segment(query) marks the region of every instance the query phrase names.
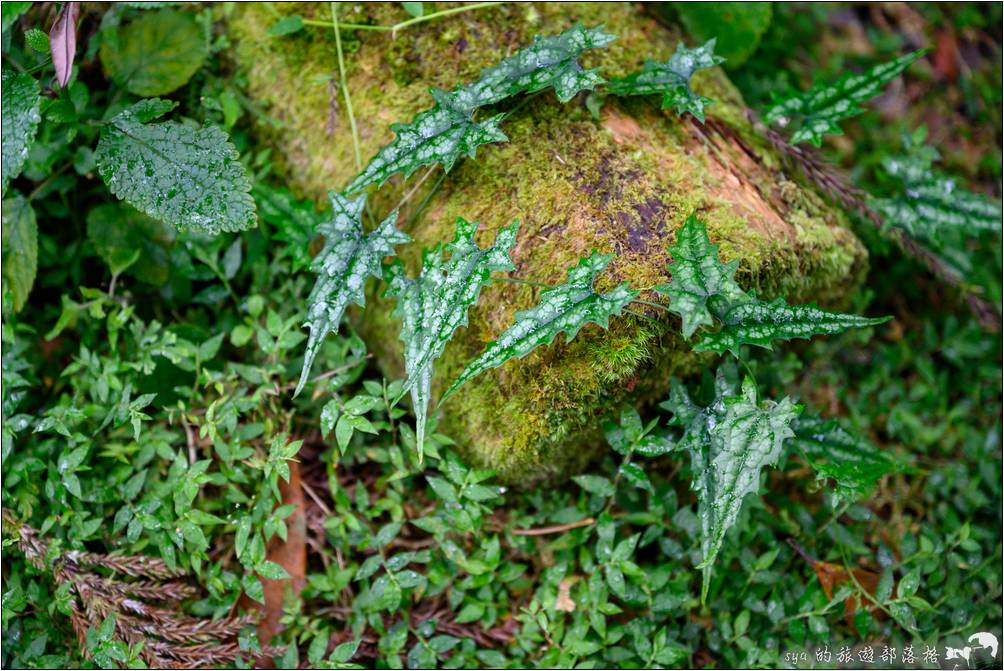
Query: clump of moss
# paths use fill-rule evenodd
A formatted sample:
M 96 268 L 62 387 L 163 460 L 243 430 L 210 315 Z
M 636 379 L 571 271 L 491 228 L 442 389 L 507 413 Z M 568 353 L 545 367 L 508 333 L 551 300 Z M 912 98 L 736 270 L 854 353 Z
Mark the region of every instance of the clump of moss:
M 520 278 L 553 284 L 563 282 L 566 270 L 593 250 L 616 255 L 598 288 L 608 289 L 623 281 L 646 290 L 669 280 L 667 248 L 686 217 L 698 211 L 726 259 L 742 258 L 738 279 L 765 297 L 784 295 L 795 302 L 815 299 L 837 308 L 863 276 L 867 257 L 841 214 L 779 171 L 780 163 L 745 121 L 741 99 L 720 69 L 705 73 L 697 83 L 702 93 L 716 99 L 705 126 L 664 113 L 648 101 L 607 99 L 597 122 L 579 99 L 560 106 L 550 92 L 535 96 L 513 112 L 504 125 L 510 142 L 481 148 L 475 161 L 462 161 L 432 194 L 430 178 L 403 203 L 400 220 L 417 242 L 401 251 L 410 272 L 417 272 L 421 249 L 451 238 L 457 216 L 482 222 L 482 246 L 515 218 L 522 222 L 513 257 Z M 668 377 L 696 371 L 711 359 L 694 355 L 678 335 L 678 323 L 649 308 L 646 318 L 628 314 L 612 321 L 609 331 L 587 325 L 573 342 L 558 342 L 477 378 L 446 403 L 440 424 L 478 463 L 496 468 L 509 481 L 525 483 L 571 474 L 599 446 L 598 419 L 624 402 L 643 402 L 663 394 Z M 467 12 L 393 36 L 375 32 L 357 33 L 358 47 L 349 60 L 348 83 L 356 113 L 362 154 L 366 159 L 392 138 L 388 124 L 409 119 L 432 102 L 424 90 L 474 80 L 479 70 L 532 41 L 533 34 L 555 34 L 579 21 L 604 28 L 620 38 L 607 49 L 587 54 L 586 65 L 602 67 L 606 76 L 619 76 L 639 67 L 645 57 L 668 58 L 678 38 L 632 5 L 617 3 L 541 3 Z M 286 125 L 262 136 L 274 145 L 294 187 L 313 197 L 346 184 L 356 171 L 348 122 L 340 116 L 330 137 L 324 126 L 335 104 L 327 87 L 298 86 L 319 73 L 335 72 L 331 31 L 302 32 L 293 41 L 266 34 L 275 17 L 251 2 L 233 22 L 240 67 L 246 72 L 251 97 L 270 101 L 269 112 Z M 499 282 L 485 289 L 467 328 L 457 333 L 437 366 L 438 391 L 511 322 L 515 312 L 533 305 L 540 289 Z M 390 305 L 374 290 L 356 324 L 387 374 L 400 375 L 400 345 Z M 396 178 L 370 199 L 378 212 L 389 210 L 421 179 L 422 171 L 407 182 Z M 392 5 L 361 5 L 347 21 L 388 23 L 401 19 Z

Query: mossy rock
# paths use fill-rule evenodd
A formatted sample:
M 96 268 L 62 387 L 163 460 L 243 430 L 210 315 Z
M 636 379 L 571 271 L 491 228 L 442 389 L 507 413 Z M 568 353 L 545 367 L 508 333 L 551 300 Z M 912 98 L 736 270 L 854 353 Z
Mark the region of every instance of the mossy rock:
M 481 222 L 480 244 L 489 244 L 500 227 L 520 219 L 520 239 L 512 254 L 519 278 L 552 284 L 563 282 L 567 269 L 593 250 L 616 255 L 598 287 L 606 290 L 625 280 L 636 288 L 649 288 L 669 281 L 667 248 L 687 216 L 697 211 L 726 259 L 742 258 L 738 280 L 764 297 L 782 296 L 839 308 L 862 280 L 867 261 L 863 247 L 849 230 L 845 217 L 814 192 L 786 177 L 781 163 L 746 122 L 742 99 L 719 69 L 701 73 L 696 88 L 713 99 L 705 126 L 660 110 L 652 101 L 606 99 L 597 122 L 586 109 L 583 95 L 562 106 L 551 91 L 528 99 L 503 124 L 509 143 L 480 147 L 476 160 L 464 160 L 433 190 L 441 168 L 420 184 L 424 169 L 407 180 L 395 178 L 370 198 L 378 217 L 403 200 L 400 222 L 416 242 L 401 252 L 412 273 L 417 269 L 421 249 L 452 238 L 456 217 Z M 562 340 L 480 377 L 446 402 L 438 428 L 458 441 L 472 461 L 497 469 L 505 480 L 524 484 L 571 475 L 602 447 L 599 419 L 627 401 L 641 403 L 663 396 L 670 375 L 688 374 L 714 363 L 714 356 L 694 354 L 679 335 L 679 322 L 662 311 L 647 309 L 613 319 L 608 332 L 590 324 L 569 344 Z M 556 34 L 577 22 L 602 25 L 619 38 L 607 49 L 589 53 L 584 62 L 610 78 L 638 69 L 645 58 L 668 59 L 680 36 L 631 3 L 547 3 L 507 5 L 463 13 L 417 25 L 396 35 L 368 30 L 344 34 L 347 74 L 363 162 L 394 137 L 388 126 L 433 105 L 426 89 L 472 81 L 480 70 L 532 41 L 534 34 Z M 274 146 L 280 169 L 293 188 L 320 201 L 328 190 L 343 188 L 357 172 L 349 120 L 330 78 L 338 76 L 333 31 L 313 26 L 285 38 L 268 34 L 283 11 L 329 21 L 328 5 L 242 3 L 229 9 L 230 34 L 237 43 L 238 65 L 250 95 L 276 123 L 261 122 L 261 140 Z M 437 367 L 438 392 L 510 322 L 515 311 L 534 305 L 539 288 L 499 282 L 484 291 L 466 329 L 459 330 Z M 366 311 L 355 314 L 356 325 L 388 376 L 402 375 L 401 345 L 390 305 L 372 289 Z M 397 3 L 349 5 L 342 22 L 389 25 L 408 18 Z

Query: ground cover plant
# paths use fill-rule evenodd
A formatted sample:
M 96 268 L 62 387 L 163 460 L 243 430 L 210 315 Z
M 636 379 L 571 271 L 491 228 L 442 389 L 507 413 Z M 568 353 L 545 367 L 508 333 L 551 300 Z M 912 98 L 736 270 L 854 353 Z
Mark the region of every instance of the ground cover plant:
M 6 667 L 615 668 L 991 668 L 1001 661 L 1001 10 L 996 6 L 721 3 L 230 3 L 22 3 L 3 3 L 3 543 L 2 664 Z

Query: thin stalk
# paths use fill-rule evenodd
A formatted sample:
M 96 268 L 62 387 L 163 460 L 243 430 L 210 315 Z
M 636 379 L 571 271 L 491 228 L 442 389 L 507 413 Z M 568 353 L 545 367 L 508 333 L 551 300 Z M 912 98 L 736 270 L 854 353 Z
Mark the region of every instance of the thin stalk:
M 483 2 L 456 7 L 409 19 L 390 26 L 366 24 L 342 23 L 335 30 L 357 30 L 381 32 L 390 32 L 394 34 L 411 26 L 447 16 L 504 4 L 504 2 Z M 310 19 L 302 19 L 303 25 L 317 27 L 329 27 L 329 23 L 322 21 Z
M 337 15 L 338 11 L 337 2 L 330 2 L 331 22 L 335 35 L 340 84 L 345 102 L 351 130 L 357 172 L 363 169 L 358 132 L 350 95 L 347 83 L 342 46 L 340 38 L 340 28 Z

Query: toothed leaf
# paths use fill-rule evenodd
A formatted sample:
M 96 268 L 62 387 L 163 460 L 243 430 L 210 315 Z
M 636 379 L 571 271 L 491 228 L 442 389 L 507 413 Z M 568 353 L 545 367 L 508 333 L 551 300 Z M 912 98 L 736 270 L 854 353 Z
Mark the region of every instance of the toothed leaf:
M 782 298 L 768 302 L 753 299 L 732 305 L 716 316 L 724 323 L 718 332 L 704 334 L 694 347 L 695 351 L 730 352 L 737 356 L 742 345 L 746 344 L 771 349 L 773 340 L 808 339 L 816 335 L 835 334 L 851 329 L 875 325 L 888 321 L 889 317 L 877 318 L 868 318 L 856 315 L 829 312 L 812 305 L 788 306 Z
M 474 158 L 478 146 L 493 142 L 504 142 L 508 139 L 498 126 L 503 115 L 497 115 L 480 122 L 473 121 L 472 110 L 457 104 L 456 95 L 433 89 L 432 94 L 438 105 L 416 115 L 410 124 L 396 124 L 391 127 L 397 136 L 393 142 L 380 150 L 367 166 L 346 189 L 346 193 L 354 193 L 370 185 L 380 186 L 397 172 L 409 176 L 420 167 L 439 163 L 443 164 L 445 172 L 449 172 L 462 154 Z
M 819 480 L 832 479 L 836 484 L 835 494 L 840 501 L 851 501 L 864 498 L 884 475 L 902 470 L 902 465 L 896 460 L 867 440 L 846 430 L 835 420 L 828 420 L 815 415 L 798 417 L 793 424 L 794 437 L 791 443 L 815 471 Z
M 481 72 L 479 78 L 470 88 L 477 92 L 478 105 L 493 104 L 520 93 L 532 93 L 553 87 L 560 102 L 567 102 L 580 91 L 592 89 L 605 81 L 594 69 L 583 69 L 578 60 L 585 51 L 606 46 L 616 39 L 613 35 L 603 32 L 600 27 L 586 28 L 577 24 L 559 35 L 546 37 L 536 36 L 532 45 L 522 49 L 514 55 Z
M 715 39 L 711 39 L 702 46 L 689 50 L 681 42 L 668 61 L 661 63 L 647 59 L 642 69 L 625 77 L 610 82 L 608 90 L 615 95 L 622 96 L 662 94 L 662 109 L 674 108 L 677 114 L 682 115 L 688 112 L 692 114 L 703 123 L 705 118 L 704 108 L 713 101 L 694 92 L 691 87 L 691 79 L 696 71 L 713 67 L 726 60 L 714 54 Z
M 405 343 L 404 353 L 407 376 L 406 387 L 410 392 L 417 421 L 416 426 L 418 453 L 421 462 L 434 363 L 441 355 L 456 329 L 467 324 L 469 307 L 477 303 L 482 287 L 490 283 L 492 272 L 514 270 L 509 253 L 515 243 L 518 223 L 503 229 L 497 234 L 494 245 L 485 249 L 479 248 L 474 240 L 479 224 L 458 219 L 455 239 L 445 247 L 450 259 L 443 261 L 443 247 L 439 246 L 425 254 L 423 268 L 417 281 L 406 277 L 398 266 L 394 271 L 387 294 L 398 299 L 394 314 L 402 320 L 401 340 Z
M 668 247 L 673 259 L 670 268 L 672 279 L 670 283 L 655 289 L 670 299 L 668 308 L 682 318 L 684 337 L 688 338 L 700 327 L 713 324 L 713 314 L 709 305 L 709 300 L 716 296 L 725 297 L 729 302 L 742 299 L 747 296 L 733 279 L 739 264 L 738 259 L 725 264 L 719 260 L 718 245 L 710 244 L 705 225 L 692 214 L 677 233 L 676 244 Z
M 570 269 L 565 284 L 542 291 L 539 302 L 534 308 L 516 313 L 513 324 L 487 346 L 483 353 L 468 365 L 443 396 L 444 400 L 464 384 L 486 370 L 498 367 L 511 359 L 524 357 L 539 346 L 550 344 L 558 334 L 564 332 L 566 341 L 571 341 L 585 324 L 593 322 L 607 329 L 609 316 L 619 314 L 624 307 L 638 296 L 624 284 L 605 294 L 598 294 L 593 287 L 596 276 L 606 268 L 613 256 L 594 253 Z
M 924 54 L 924 50 L 919 50 L 888 62 L 874 66 L 859 74 L 847 74 L 835 83 L 817 83 L 809 91 L 778 100 L 764 113 L 764 120 L 782 127 L 786 126 L 794 119 L 800 119 L 800 125 L 790 138 L 791 143 L 796 144 L 808 141 L 819 147 L 825 134 L 841 134 L 840 121 L 855 116 L 863 111 L 860 105 L 879 94 L 884 86 Z
M 37 269 L 38 247 L 38 233 L 35 213 L 28 199 L 18 195 L 2 201 L 2 274 L 4 294 L 9 290 L 14 312 L 20 311 L 26 302 L 35 280 Z
M 560 101 L 565 102 L 581 90 L 590 89 L 604 81 L 594 70 L 583 69 L 577 60 L 585 50 L 607 45 L 615 38 L 597 28 L 587 28 L 577 25 L 557 36 L 536 37 L 533 45 L 481 72 L 478 80 L 468 86 L 459 86 L 449 92 L 436 89 L 429 90 L 437 105 L 416 115 L 410 124 L 394 124 L 395 140 L 380 150 L 363 171 L 346 188 L 346 193 L 353 193 L 371 185 L 381 185 L 396 173 L 411 175 L 418 167 L 441 163 L 448 173 L 461 156 L 474 157 L 479 145 L 509 140 L 498 126 L 505 115 L 499 114 L 481 121 L 474 121 L 474 111 L 520 93 L 534 92 L 553 87 Z
M 700 327 L 710 327 L 715 320 L 722 325 L 717 331 L 704 334 L 695 347 L 695 351 L 731 352 L 737 356 L 740 347 L 745 344 L 771 349 L 773 340 L 786 340 L 839 333 L 848 329 L 881 324 L 889 318 L 871 318 L 825 311 L 813 305 L 788 306 L 781 298 L 768 302 L 760 300 L 742 290 L 734 280 L 738 259 L 723 264 L 718 257 L 718 246 L 710 244 L 704 223 L 692 215 L 678 233 L 676 244 L 668 248 L 674 259 L 669 267 L 672 277 L 671 282 L 654 289 L 671 300 L 667 308 L 681 316 L 683 335 L 688 338 Z
M 311 270 L 319 276 L 308 298 L 307 328 L 309 332 L 303 366 L 295 394 L 299 394 L 307 380 L 314 360 L 326 335 L 337 331 L 346 308 L 352 303 L 363 306 L 365 302 L 364 287 L 368 276 L 381 277 L 383 257 L 394 254 L 394 246 L 411 241 L 408 235 L 396 229 L 397 211 L 393 212 L 370 234 L 363 234 L 361 219 L 367 196 L 351 201 L 333 192 L 330 196 L 332 204 L 331 219 L 321 224 L 317 232 L 324 236 L 324 246 L 311 264 Z
M 30 75 L 26 73 L 19 74 L 6 69 L 2 74 L 2 193 L 6 193 L 9 182 L 20 174 L 36 134 L 40 118 L 40 88 L 38 82 Z
M 706 597 L 714 561 L 723 543 L 726 532 L 734 525 L 747 495 L 759 491 L 760 475 L 764 467 L 776 465 L 783 452 L 784 441 L 794 435 L 790 425 L 802 408 L 790 400 L 758 402 L 755 385 L 750 378 L 744 379 L 739 394 L 729 395 L 720 370 L 716 398 L 709 407 L 701 409 L 691 401 L 682 386 L 674 382 L 675 389 L 670 401 L 663 405 L 670 409 L 683 408 L 677 423 L 685 424 L 685 433 L 679 444 L 691 454 L 692 486 L 698 497 L 698 515 L 702 528 L 701 543 L 703 560 L 698 566 L 703 576 L 702 600 Z
M 870 199 L 870 206 L 882 215 L 887 225 L 902 229 L 912 237 L 935 243 L 953 242 L 958 235 L 1001 230 L 1001 206 L 982 195 L 970 192 L 957 186 L 954 180 L 933 168 L 933 164 L 939 157 L 937 150 L 927 145 L 914 145 L 910 137 L 904 137 L 905 155 L 896 157 L 889 157 L 883 160 L 884 171 L 898 184 L 899 192 L 895 197 Z
M 239 231 L 256 226 L 255 204 L 250 194 L 251 182 L 235 148 L 221 129 L 215 126 L 196 128 L 173 122 L 147 123 L 171 110 L 175 104 L 165 100 L 149 99 L 135 104 L 112 118 L 102 130 L 96 154 L 99 172 L 112 193 L 146 214 L 180 229 L 193 229 L 214 235 L 224 231 Z

